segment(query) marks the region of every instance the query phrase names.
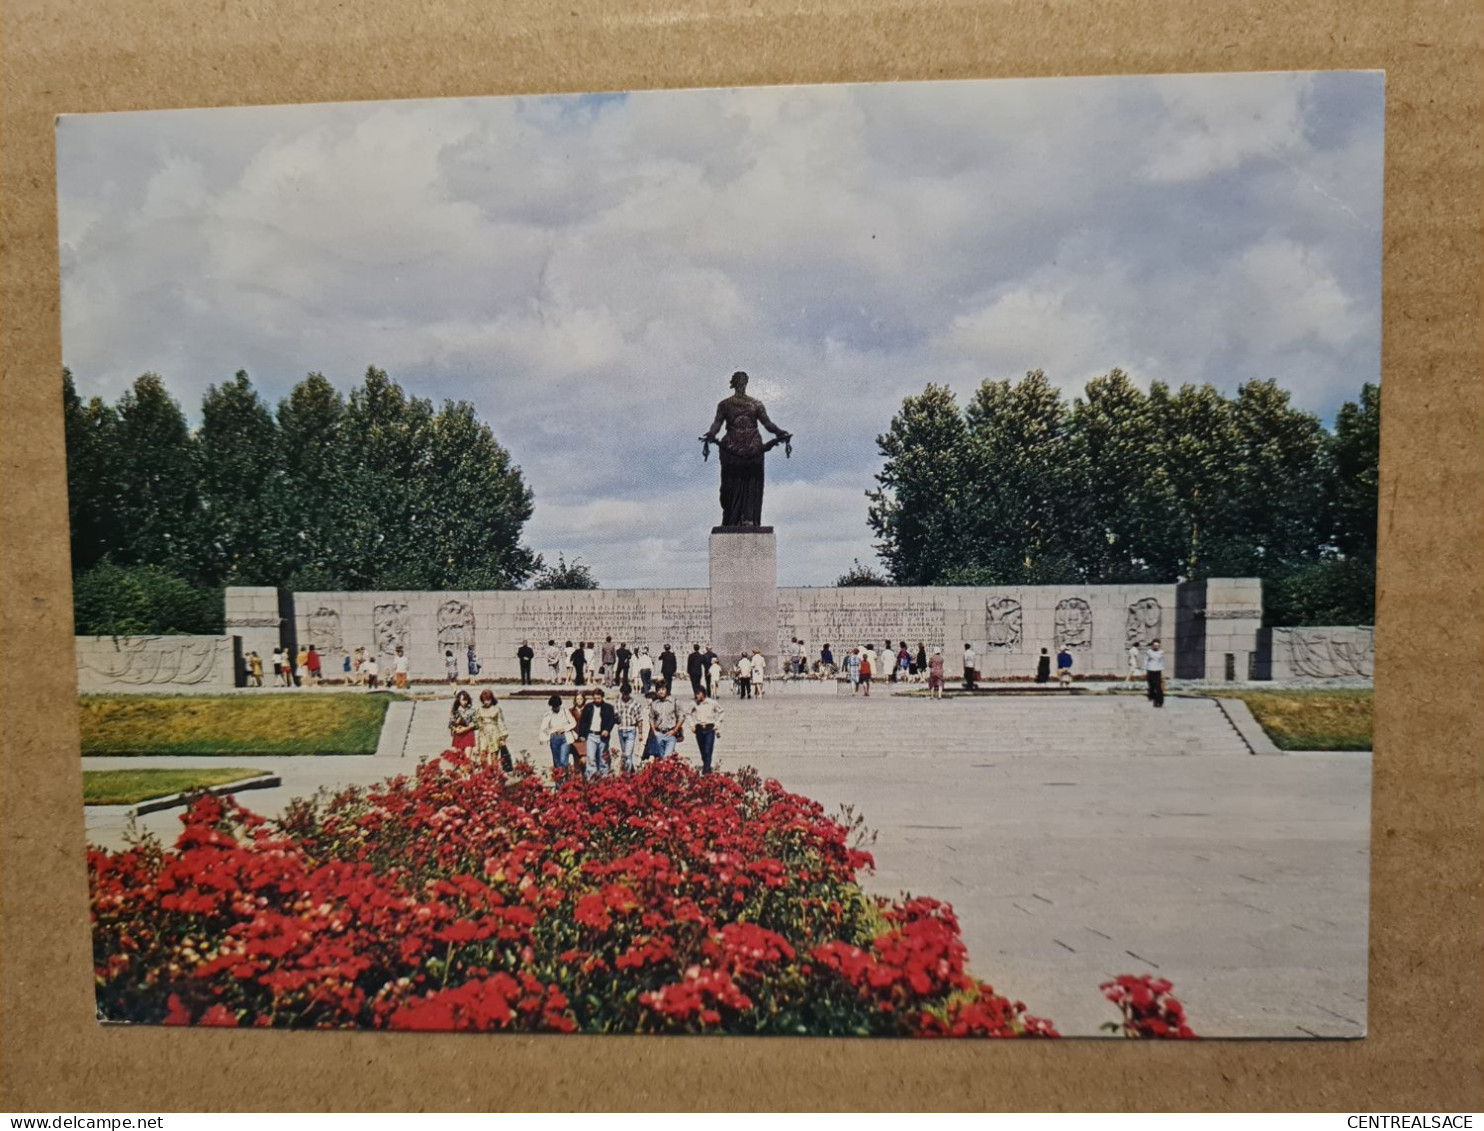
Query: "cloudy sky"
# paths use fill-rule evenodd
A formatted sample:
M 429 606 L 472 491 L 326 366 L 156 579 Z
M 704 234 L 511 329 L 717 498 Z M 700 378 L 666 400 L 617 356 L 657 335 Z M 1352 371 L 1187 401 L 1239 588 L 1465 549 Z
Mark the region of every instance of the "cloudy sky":
M 719 518 L 716 463 L 701 464 L 698 442 L 734 369 L 746 368 L 775 421 L 796 434 L 794 458 L 771 455 L 764 518 L 778 530 L 780 584 L 829 584 L 857 558 L 874 563 L 864 495 L 881 463 L 874 442 L 904 398 L 936 380 L 966 396 L 979 382 L 1041 368 L 1067 391 L 1117 365 L 1141 381 L 1210 382 L 1228 391 L 1247 379 L 1274 377 L 1323 418 L 1379 374 L 1383 79 L 1377 72 L 1036 80 L 689 91 L 176 111 L 64 117 L 58 127 L 64 359 L 83 394 L 115 399 L 140 372 L 157 371 L 193 417 L 205 388 L 244 368 L 271 403 L 312 370 L 349 389 L 373 363 L 420 396 L 471 400 L 521 466 L 537 498 L 527 541 L 546 555 L 581 556 L 605 586 L 705 585 L 707 531 Z

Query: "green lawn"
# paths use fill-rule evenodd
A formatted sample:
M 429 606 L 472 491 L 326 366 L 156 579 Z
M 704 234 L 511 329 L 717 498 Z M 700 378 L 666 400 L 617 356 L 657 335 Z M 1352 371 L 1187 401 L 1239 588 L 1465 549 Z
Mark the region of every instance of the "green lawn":
M 124 805 L 195 789 L 227 784 L 256 776 L 260 771 L 237 767 L 206 769 L 163 769 L 84 771 L 84 805 Z
M 1221 692 L 1222 697 L 1242 699 L 1260 724 L 1278 748 L 1286 750 L 1326 750 L 1339 751 L 1372 749 L 1372 692 L 1368 690 L 1276 690 L 1235 690 Z
M 384 695 L 290 694 L 210 697 L 85 696 L 80 700 L 82 755 L 331 755 L 375 753 L 388 700 Z

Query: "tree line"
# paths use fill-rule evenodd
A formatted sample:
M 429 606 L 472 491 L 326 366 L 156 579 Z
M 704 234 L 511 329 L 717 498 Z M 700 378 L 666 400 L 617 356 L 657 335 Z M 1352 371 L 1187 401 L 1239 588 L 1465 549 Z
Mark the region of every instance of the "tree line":
M 1369 383 L 1337 412 L 1332 429 L 1291 405 L 1288 393 L 1271 380 L 1250 381 L 1229 397 L 1209 385 L 1141 389 L 1118 369 L 1088 382 L 1079 397 L 1065 398 L 1038 369 L 1017 382 L 985 380 L 962 407 L 951 390 L 935 383 L 907 399 L 877 442 L 884 463 L 870 498 L 869 521 L 886 574 L 856 565 L 839 584 L 962 585 L 1158 583 L 1218 576 L 1262 577 L 1269 624 L 1373 623 L 1379 450 L 1379 389 Z
M 194 430 L 159 376 L 145 373 L 114 403 L 78 397 L 70 372 L 63 371 L 76 631 L 82 633 L 221 632 L 222 586 L 271 585 L 297 589 L 462 589 L 587 586 L 596 583 L 578 561 L 549 566 L 520 540 L 534 501 L 518 467 L 469 403 L 409 397 L 384 371 L 373 367 L 346 397 L 321 374 L 311 373 L 273 408 L 263 400 L 244 371 L 206 391 Z

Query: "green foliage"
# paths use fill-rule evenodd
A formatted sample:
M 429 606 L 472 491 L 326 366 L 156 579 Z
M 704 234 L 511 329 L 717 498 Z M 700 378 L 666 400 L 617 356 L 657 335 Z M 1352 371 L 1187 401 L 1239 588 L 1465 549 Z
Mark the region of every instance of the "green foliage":
M 84 696 L 81 701 L 81 741 L 83 755 L 362 755 L 375 753 L 388 702 L 384 695 L 317 695 L 289 692 L 249 696 Z
M 1163 582 L 1219 576 L 1257 576 L 1269 581 L 1271 624 L 1366 623 L 1373 619 L 1378 400 L 1374 386 L 1364 387 L 1360 403 L 1342 407 L 1331 435 L 1313 415 L 1293 408 L 1288 393 L 1271 380 L 1247 382 L 1231 398 L 1208 386 L 1153 384 L 1146 394 L 1117 369 L 1088 383 L 1081 396 L 1066 402 L 1039 370 L 1016 382 L 985 380 L 962 409 L 948 388 L 930 384 L 921 395 L 907 398 L 878 443 L 884 462 L 868 514 L 880 554 L 897 585 L 987 585 Z
M 532 587 L 538 590 L 586 590 L 599 588 L 599 584 L 589 567 L 576 557 L 569 565 L 563 555 L 559 553 L 557 563 L 549 565 L 538 557 Z
M 131 805 L 148 799 L 167 796 L 191 790 L 199 790 L 241 781 L 258 776 L 262 771 L 238 767 L 206 769 L 166 769 L 83 771 L 84 805 Z
M 243 372 L 206 392 L 199 426 L 194 432 L 158 377 L 147 373 L 114 406 L 78 398 L 69 372 L 63 380 L 73 558 L 79 592 L 78 625 L 129 624 L 131 631 L 198 631 L 199 615 L 145 606 L 145 581 L 115 572 L 84 576 L 101 564 L 130 569 L 146 567 L 206 594 L 226 585 L 274 585 L 303 589 L 438 588 L 517 588 L 533 575 L 539 560 L 519 539 L 534 504 L 521 472 L 469 404 L 409 397 L 384 371 L 372 368 L 347 400 L 321 374 L 310 374 L 272 411 Z
M 837 587 L 856 587 L 887 586 L 890 582 L 881 572 L 872 567 L 863 565 L 858 558 L 853 561 L 852 568 L 839 577 L 835 583 Z
M 121 566 L 105 560 L 74 575 L 74 632 L 80 635 L 222 634 L 223 630 L 223 595 L 220 587 L 196 585 L 161 568 L 148 565 Z
M 1274 744 L 1284 750 L 1307 750 L 1360 751 L 1371 750 L 1373 745 L 1373 693 L 1368 689 L 1304 689 L 1300 690 L 1245 690 L 1223 691 L 1222 695 L 1242 699 Z

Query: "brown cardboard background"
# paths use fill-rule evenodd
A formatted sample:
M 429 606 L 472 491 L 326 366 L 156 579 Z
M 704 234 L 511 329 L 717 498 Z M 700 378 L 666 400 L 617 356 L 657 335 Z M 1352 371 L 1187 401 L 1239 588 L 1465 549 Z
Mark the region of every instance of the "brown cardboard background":
M 746 5 L 656 0 L 435 4 L 261 0 L 249 5 L 180 0 L 8 0 L 4 14 L 3 143 L 3 552 L 0 709 L 3 713 L 3 871 L 0 875 L 0 1107 L 14 1111 L 98 1111 L 665 1107 L 1478 1110 L 1481 1103 L 1481 569 L 1484 540 L 1484 355 L 1481 349 L 1484 22 L 1478 4 L 1344 0 L 1298 5 L 1200 0 L 1006 0 L 974 6 L 957 0 L 758 0 Z M 528 1038 L 101 1029 L 92 1020 L 67 558 L 67 516 L 60 402 L 53 117 L 58 112 L 442 95 L 886 79 L 1316 68 L 1383 68 L 1388 72 L 1381 591 L 1374 802 L 1370 1038 L 1356 1043 L 1215 1043 L 1199 1046 L 608 1038 Z

